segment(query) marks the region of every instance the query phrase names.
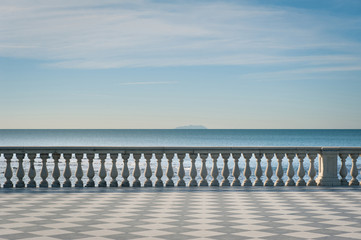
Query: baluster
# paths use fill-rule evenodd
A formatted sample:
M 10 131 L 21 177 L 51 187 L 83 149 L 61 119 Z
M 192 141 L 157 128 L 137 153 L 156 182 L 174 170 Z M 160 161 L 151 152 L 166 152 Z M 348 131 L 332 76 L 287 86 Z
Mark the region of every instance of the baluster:
M 299 160 L 299 167 L 297 173 L 297 174 L 299 178 L 296 184 L 296 186 L 306 186 L 306 183 L 304 179 L 303 179 L 305 175 L 305 170 L 303 165 L 304 159 L 306 155 L 305 153 L 297 153 L 297 156 Z
M 243 182 L 243 186 L 252 186 L 252 183 L 250 179 L 251 173 L 250 166 L 249 162 L 250 164 L 250 158 L 252 157 L 252 153 L 243 153 L 243 155 L 245 159 L 245 165 L 244 172 L 245 180 Z
M 230 186 L 230 183 L 228 179 L 229 175 L 228 160 L 230 156 L 230 153 L 221 153 L 222 159 L 223 157 L 224 165 L 222 171 L 223 181 L 222 179 L 221 186 Z
M 118 183 L 116 177 L 117 179 L 118 173 L 118 172 L 116 164 L 117 159 L 119 154 L 118 153 L 114 154 L 112 154 L 114 153 L 110 154 L 110 158 L 112 159 L 112 164 L 111 173 L 110 175 L 112 179 L 110 183 L 110 187 L 118 187 Z
M 278 161 L 278 165 L 276 170 L 276 174 L 278 179 L 276 181 L 274 185 L 277 186 L 284 186 L 284 182 L 282 178 L 284 174 L 282 165 L 282 161 L 285 154 L 283 153 L 277 153 L 275 154 Z
M 40 175 L 42 179 L 42 180 L 39 185 L 39 187 L 44 188 L 48 188 L 48 183 L 46 179 L 48 177 L 47 162 L 48 157 L 49 159 L 49 154 L 47 153 L 42 153 L 41 152 L 40 157 L 42 160 L 42 167 Z
M 128 179 L 129 175 L 128 160 L 130 156 L 130 154 L 125 153 L 121 155 L 123 159 L 123 166 L 124 164 L 122 172 L 123 181 L 121 183 L 121 187 L 129 187 L 130 185 L 129 181 Z
M 16 153 L 16 156 L 18 160 L 18 167 L 17 174 L 18 180 L 16 184 L 16 188 L 24 188 L 25 186 L 25 184 L 23 180 L 24 174 L 25 176 L 23 165 L 23 160 L 25 156 L 25 154 L 21 153 Z
M 65 180 L 63 184 L 63 187 L 71 187 L 72 185 L 71 181 L 70 180 L 71 175 L 70 162 L 71 157 L 72 159 L 72 154 L 70 153 L 65 153 L 67 154 L 63 154 L 63 156 L 65 160 L 65 167 L 63 177 L 64 175 Z
M 263 186 L 263 183 L 261 179 L 262 175 L 261 158 L 262 160 L 263 154 L 259 153 L 255 153 L 254 155 L 255 155 L 257 161 L 256 170 L 255 168 L 255 173 L 256 179 L 254 183 L 254 186 Z
M 141 175 L 139 164 L 140 158 L 141 158 L 141 154 L 137 153 L 133 153 L 133 157 L 135 161 L 135 166 L 133 172 L 134 179 L 133 183 L 133 187 L 141 187 L 141 183 L 139 179 Z
M 51 186 L 54 188 L 58 188 L 60 187 L 60 183 L 58 179 L 59 179 L 60 175 L 60 171 L 58 163 L 59 163 L 60 155 L 59 153 L 54 153 L 53 152 L 52 157 L 54 161 L 54 167 L 52 175 L 54 179 L 54 181 L 53 181 Z
M 107 156 L 107 154 L 105 153 L 99 153 L 99 157 L 101 162 L 101 168 L 100 166 L 99 176 L 101 180 L 99 181 L 98 186 L 99 187 L 107 187 L 107 183 L 105 179 L 107 175 L 107 173 L 105 167 L 105 160 Z
M 217 160 L 219 156 L 219 153 L 211 153 L 211 156 L 213 163 L 211 171 L 212 179 L 210 185 L 211 186 L 219 186 L 218 175 L 219 174 L 218 171 Z
M 183 179 L 185 175 L 184 164 L 183 166 L 185 155 L 184 153 L 177 153 L 177 156 L 179 160 L 179 166 L 178 173 L 179 181 L 178 179 L 177 185 L 178 187 L 182 187 L 186 186 L 184 179 Z
M 156 153 L 155 156 L 157 160 L 157 167 L 156 174 L 155 174 L 157 178 L 156 182 L 155 183 L 155 187 L 163 187 L 164 185 L 162 179 L 161 179 L 163 175 L 163 169 L 162 171 L 161 161 L 163 157 L 164 154 L 162 153 Z
M 12 169 L 11 166 L 11 160 L 13 156 L 13 154 L 11 153 L 6 153 L 5 152 L 4 157 L 6 160 L 6 167 L 4 177 L 5 175 L 6 181 L 3 186 L 5 188 L 11 188 L 13 187 L 13 183 L 12 183 L 11 179 L 13 175 Z
M 348 181 L 346 180 L 347 172 L 346 164 L 345 163 L 348 156 L 348 154 L 339 154 L 341 161 L 341 167 L 339 173 L 341 177 L 341 180 L 340 181 L 342 186 L 346 186 L 348 185 Z
M 77 179 L 76 184 L 75 182 L 75 187 L 83 187 L 83 183 L 82 179 L 83 175 L 82 165 L 81 165 L 83 157 L 84 154 L 82 153 L 77 153 L 76 152 L 75 157 L 77 160 L 77 167 L 75 175 Z
M 196 178 L 197 174 L 197 170 L 195 164 L 196 159 L 198 154 L 194 153 L 190 153 L 189 155 L 191 159 L 191 163 L 190 174 L 191 179 L 189 183 L 190 188 L 191 187 L 195 187 L 197 186 L 197 182 L 195 178 Z
M 36 154 L 34 153 L 28 153 L 27 155 L 30 161 L 30 164 L 28 174 L 30 180 L 29 181 L 27 185 L 28 188 L 34 188 L 36 187 L 36 183 L 34 179 L 36 175 L 36 173 L 34 163 L 34 159 L 36 158 Z
M 202 163 L 201 167 L 200 172 L 201 179 L 199 183 L 199 186 L 208 186 L 208 182 L 207 182 L 206 178 L 208 174 L 206 166 L 206 160 L 208 156 L 208 153 L 200 153 L 200 156 Z
M 308 155 L 307 153 L 309 160 L 310 158 L 310 165 L 309 169 L 308 174 L 310 178 L 308 182 L 307 181 L 307 186 L 317 186 L 317 184 L 315 180 L 314 179 L 316 175 L 316 172 L 314 164 L 315 159 L 317 156 L 317 155 L 313 153 L 309 153 Z
M 234 166 L 232 174 L 234 178 L 233 183 L 232 181 L 232 186 L 241 186 L 241 184 L 239 178 L 240 174 L 240 170 L 238 165 L 239 159 L 241 156 L 241 154 L 239 153 L 232 153 L 232 155 L 234 159 Z
M 152 187 L 152 182 L 150 178 L 151 178 L 152 174 L 151 165 L 150 167 L 150 162 L 152 157 L 152 153 L 145 153 L 144 156 L 146 160 L 146 168 L 144 174 L 146 179 L 144 183 L 144 187 Z
M 266 153 L 265 156 L 267 160 L 267 165 L 265 174 L 267 178 L 264 184 L 264 186 L 273 186 L 274 184 L 273 180 L 271 179 L 273 175 L 272 164 L 272 159 L 274 155 L 274 153 Z
M 88 159 L 88 165 L 89 165 L 87 173 L 88 180 L 86 186 L 87 187 L 95 187 L 95 183 L 93 179 L 95 175 L 94 167 L 93 166 L 93 162 L 95 155 L 94 153 L 87 153 L 86 156 Z
M 174 187 L 174 183 L 172 179 L 173 175 L 174 177 L 173 165 L 172 167 L 172 162 L 174 155 L 174 153 L 168 153 L 167 152 L 166 157 L 168 160 L 168 165 L 166 174 L 168 179 L 166 182 L 166 187 Z
M 357 180 L 358 172 L 357 165 L 356 165 L 359 154 L 350 154 L 350 156 L 352 160 L 352 166 L 350 174 L 352 177 L 352 178 L 349 183 L 350 186 L 355 186 L 359 185 L 359 181 Z
M 287 153 L 286 155 L 288 159 L 289 164 L 288 165 L 287 173 L 288 179 L 286 182 L 286 186 L 295 186 L 295 183 L 293 179 L 294 173 L 293 162 L 293 158 L 294 160 L 295 154 L 293 153 Z

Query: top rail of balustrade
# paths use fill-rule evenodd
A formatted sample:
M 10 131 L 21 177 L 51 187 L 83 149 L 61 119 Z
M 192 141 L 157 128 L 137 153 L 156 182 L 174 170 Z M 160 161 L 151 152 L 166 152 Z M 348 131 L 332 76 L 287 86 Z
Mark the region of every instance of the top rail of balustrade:
M 123 146 L 125 147 L 117 146 L 22 146 L 0 146 L 0 153 L 76 153 L 80 152 L 85 153 L 120 153 L 124 154 L 129 153 L 143 153 L 147 152 L 158 153 L 321 153 L 325 151 L 331 151 L 339 153 L 356 154 L 361 154 L 361 147 L 284 147 L 259 147 L 255 146 L 249 147 L 214 147 L 210 146 L 202 147 L 189 147 L 181 146 L 183 147 L 161 146 Z

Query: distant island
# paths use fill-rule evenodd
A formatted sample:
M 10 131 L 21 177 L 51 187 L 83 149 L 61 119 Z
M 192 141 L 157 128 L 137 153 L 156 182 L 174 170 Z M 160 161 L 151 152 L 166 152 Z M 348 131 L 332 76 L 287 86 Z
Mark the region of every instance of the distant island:
M 208 129 L 204 126 L 200 125 L 186 125 L 188 126 L 183 126 L 177 127 L 174 129 Z

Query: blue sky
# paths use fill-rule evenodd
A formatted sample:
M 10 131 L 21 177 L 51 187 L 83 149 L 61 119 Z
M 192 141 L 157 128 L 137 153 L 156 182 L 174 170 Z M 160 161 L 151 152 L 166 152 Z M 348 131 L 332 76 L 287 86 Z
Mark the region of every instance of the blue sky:
M 290 1 L 156 1 L 50 1 L 40 0 L 36 2 L 2 0 L 0 6 L 0 128 L 171 128 L 192 124 L 203 125 L 209 128 L 361 128 L 361 1 L 346 0 Z

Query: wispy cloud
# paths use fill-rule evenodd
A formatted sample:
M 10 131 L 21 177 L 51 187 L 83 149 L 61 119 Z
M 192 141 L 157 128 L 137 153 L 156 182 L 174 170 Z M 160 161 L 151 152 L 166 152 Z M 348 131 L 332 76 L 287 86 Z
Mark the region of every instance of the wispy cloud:
M 183 1 L 161 2 L 136 0 L 132 1 L 120 1 L 110 0 L 101 2 L 93 0 L 75 2 L 70 0 L 58 1 L 39 0 L 37 4 L 24 0 L 15 1 L 9 0 L 2 0 L 0 4 L 0 57 L 28 58 L 44 60 L 47 65 L 60 68 L 74 68 L 91 69 L 133 67 L 150 67 L 208 65 L 279 65 L 293 63 L 304 67 L 321 66 L 328 67 L 339 66 L 350 67 L 361 61 L 361 43 L 355 38 L 345 38 L 342 33 L 351 29 L 360 29 L 361 17 L 356 16 L 344 17 L 337 17 L 290 8 L 260 6 L 255 3 L 235 2 L 205 2 Z
M 128 82 L 118 83 L 121 85 L 165 85 L 172 84 L 176 84 L 179 82 L 173 81 L 160 81 L 158 82 Z

